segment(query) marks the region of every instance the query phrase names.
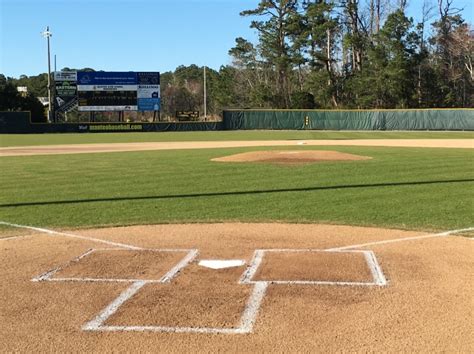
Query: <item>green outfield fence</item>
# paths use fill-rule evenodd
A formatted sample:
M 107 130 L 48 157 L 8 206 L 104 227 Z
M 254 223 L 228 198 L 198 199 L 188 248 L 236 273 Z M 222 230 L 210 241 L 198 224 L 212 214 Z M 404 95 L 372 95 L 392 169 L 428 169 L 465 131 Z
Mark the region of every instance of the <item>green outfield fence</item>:
M 171 131 L 202 131 L 223 130 L 223 122 L 176 122 L 136 123 L 114 122 L 92 123 L 87 122 L 83 123 L 32 123 L 30 117 L 30 112 L 0 112 L 0 133 L 15 133 L 19 134 L 26 133 L 92 133 L 96 132 L 100 133 L 109 132 L 148 132 Z
M 224 130 L 249 130 L 253 129 L 274 130 L 474 130 L 474 109 L 421 109 L 417 110 L 296 110 L 224 110 Z
M 474 109 L 420 109 L 418 110 L 275 110 L 224 110 L 223 115 L 223 122 L 182 122 L 168 123 L 164 122 L 152 123 L 31 123 L 30 112 L 0 112 L 0 133 L 62 133 L 85 132 L 141 132 L 176 131 L 209 131 L 232 130 L 383 130 L 431 130 L 474 131 Z

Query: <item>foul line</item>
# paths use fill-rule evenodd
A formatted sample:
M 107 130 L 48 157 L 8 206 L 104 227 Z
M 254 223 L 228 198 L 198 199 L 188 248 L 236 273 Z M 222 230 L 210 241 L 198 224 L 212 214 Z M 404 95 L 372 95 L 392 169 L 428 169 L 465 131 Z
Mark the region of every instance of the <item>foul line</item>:
M 29 238 L 34 236 L 32 235 L 22 235 L 20 236 L 14 236 L 2 238 L 0 238 L 0 241 L 5 241 L 17 239 L 24 238 Z
M 370 242 L 366 243 L 346 246 L 327 249 L 327 251 L 334 251 L 345 250 L 355 248 L 359 248 L 369 246 L 394 243 L 406 241 L 426 239 L 430 238 L 443 237 L 449 236 L 454 234 L 463 232 L 474 231 L 474 226 L 469 228 L 461 229 L 448 231 L 440 233 L 427 235 L 410 237 L 395 239 L 386 240 Z
M 77 235 L 69 233 L 61 232 L 48 229 L 35 227 L 24 225 L 16 224 L 0 221 L 0 225 L 4 225 L 12 227 L 27 229 L 52 235 L 56 235 L 86 240 L 105 244 L 133 250 L 143 250 L 143 248 L 131 245 L 120 243 L 105 240 Z

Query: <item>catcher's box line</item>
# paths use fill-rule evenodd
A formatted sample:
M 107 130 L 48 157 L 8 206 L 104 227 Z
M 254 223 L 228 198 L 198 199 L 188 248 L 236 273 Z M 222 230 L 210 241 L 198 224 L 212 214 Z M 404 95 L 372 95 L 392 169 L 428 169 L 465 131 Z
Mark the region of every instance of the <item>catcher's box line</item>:
M 169 283 L 179 272 L 193 261 L 198 255 L 198 249 L 162 249 L 140 250 L 140 252 L 154 251 L 158 252 L 162 251 L 167 252 L 188 252 L 186 256 L 158 280 L 118 279 L 71 278 L 52 278 L 55 274 L 69 265 L 79 261 L 95 251 L 119 251 L 124 249 L 110 248 L 103 249 L 90 249 L 86 252 L 63 265 L 46 272 L 31 280 L 35 282 L 46 281 L 65 281 L 88 282 L 131 282 L 133 283 L 105 308 L 92 320 L 83 325 L 82 329 L 86 331 L 104 331 L 108 332 L 121 331 L 144 331 L 178 333 L 196 333 L 219 334 L 240 334 L 251 333 L 264 297 L 269 283 L 264 281 L 254 284 L 252 292 L 246 304 L 239 323 L 238 327 L 234 328 L 183 327 L 152 326 L 113 326 L 103 325 L 122 305 L 132 297 L 144 286 L 151 283 Z
M 119 307 L 139 291 L 147 282 L 145 281 L 138 281 L 133 283 L 130 287 L 125 290 L 98 315 L 91 321 L 83 325 L 82 329 L 91 331 L 99 330 L 103 323 L 118 310 Z
M 108 326 L 102 326 L 105 321 L 116 312 L 121 305 L 122 305 L 140 290 L 145 285 L 152 282 L 145 280 L 138 280 L 123 292 L 98 315 L 94 319 L 83 326 L 83 330 L 96 331 Z M 163 276 L 159 280 L 160 283 L 168 283 L 183 269 L 197 257 L 198 253 L 198 249 L 191 249 L 184 258 Z
M 147 331 L 152 332 L 177 333 L 191 333 L 214 334 L 244 334 L 251 333 L 268 286 L 268 282 L 262 282 L 255 284 L 252 293 L 247 302 L 238 327 L 234 328 L 191 327 L 154 326 L 113 326 L 103 325 L 104 322 L 117 311 L 119 307 L 139 291 L 148 282 L 135 282 L 101 312 L 95 319 L 85 324 L 82 329 L 88 331 L 121 332 L 143 332 Z
M 91 321 L 85 324 L 82 329 L 88 331 L 104 331 L 108 332 L 123 331 L 137 331 L 141 332 L 146 331 L 176 333 L 196 333 L 219 334 L 240 334 L 251 333 L 264 297 L 268 286 L 268 282 L 260 282 L 254 285 L 252 293 L 247 302 L 241 317 L 238 327 L 234 328 L 185 327 L 151 326 L 113 326 L 103 325 L 121 306 L 138 292 L 142 287 L 151 282 L 142 280 L 135 282 L 123 292 L 98 315 Z M 190 250 L 188 254 L 174 267 L 160 279 L 159 283 L 169 283 L 179 272 L 196 258 L 198 254 L 198 250 Z

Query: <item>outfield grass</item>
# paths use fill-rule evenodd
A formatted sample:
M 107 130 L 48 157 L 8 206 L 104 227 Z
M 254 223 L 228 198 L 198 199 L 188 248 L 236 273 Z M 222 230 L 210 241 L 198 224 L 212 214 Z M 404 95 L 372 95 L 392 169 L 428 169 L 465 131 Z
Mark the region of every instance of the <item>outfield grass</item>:
M 237 164 L 211 162 L 210 158 L 248 151 L 275 149 L 271 148 L 244 148 L 162 151 L 20 157 L 4 157 L 0 159 L 2 190 L 0 197 L 0 220 L 16 223 L 48 227 L 82 227 L 180 222 L 210 222 L 233 221 L 256 222 L 269 221 L 330 223 L 430 230 L 445 230 L 473 226 L 474 176 L 474 152 L 464 149 L 392 148 L 382 147 L 328 147 L 314 148 L 302 146 L 298 149 L 335 150 L 373 157 L 373 160 L 361 161 L 320 163 L 300 166 L 287 166 L 251 163 Z
M 24 146 L 70 144 L 105 143 L 151 142 L 188 141 L 216 141 L 239 140 L 281 140 L 326 139 L 474 139 L 474 132 L 420 132 L 414 131 L 410 132 L 376 131 L 361 132 L 339 131 L 223 131 L 211 132 L 172 132 L 150 133 L 103 133 L 81 134 L 0 134 L 0 147 L 17 146 Z

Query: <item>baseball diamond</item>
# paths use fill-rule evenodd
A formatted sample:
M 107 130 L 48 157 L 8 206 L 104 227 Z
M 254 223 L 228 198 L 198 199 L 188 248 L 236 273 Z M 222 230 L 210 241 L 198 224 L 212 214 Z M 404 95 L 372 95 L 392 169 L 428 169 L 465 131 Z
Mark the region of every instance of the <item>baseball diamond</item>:
M 249 351 L 277 349 L 283 351 L 336 351 L 341 348 L 357 351 L 367 347 L 377 351 L 430 350 L 468 351 L 473 347 L 470 269 L 473 265 L 472 188 L 472 139 L 429 139 L 421 140 L 286 140 L 208 141 L 19 146 L 0 147 L 1 162 L 6 166 L 3 199 L 0 207 L 2 314 L 8 326 L 1 327 L 5 348 L 15 351 L 33 347 L 41 351 L 108 351 L 119 346 L 125 351 L 154 351 L 158 347 L 174 351 Z M 28 177 L 33 174 L 36 180 L 49 179 L 49 183 L 33 185 Z M 188 183 L 178 180 L 186 170 Z

